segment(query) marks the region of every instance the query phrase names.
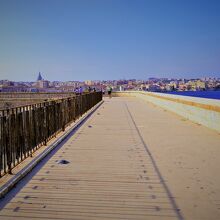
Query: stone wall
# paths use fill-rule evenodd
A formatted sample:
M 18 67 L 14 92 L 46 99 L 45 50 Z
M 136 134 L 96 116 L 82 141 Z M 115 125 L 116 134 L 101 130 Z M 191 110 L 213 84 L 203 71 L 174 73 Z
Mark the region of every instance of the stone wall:
M 200 124 L 220 132 L 220 101 L 218 100 L 202 98 L 185 96 L 175 95 L 160 93 L 147 92 L 135 91 L 129 91 L 127 92 L 117 92 L 112 95 L 115 96 L 132 96 L 137 97 L 146 101 L 150 102 L 167 110 L 171 111 L 192 121 Z

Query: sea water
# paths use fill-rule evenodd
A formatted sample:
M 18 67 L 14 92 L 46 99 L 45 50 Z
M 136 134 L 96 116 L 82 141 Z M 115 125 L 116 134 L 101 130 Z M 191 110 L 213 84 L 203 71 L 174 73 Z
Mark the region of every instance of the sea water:
M 215 99 L 219 99 L 220 101 L 220 90 L 216 91 L 177 91 L 167 92 L 165 93 L 177 95 L 188 96 L 199 97 L 204 98 Z

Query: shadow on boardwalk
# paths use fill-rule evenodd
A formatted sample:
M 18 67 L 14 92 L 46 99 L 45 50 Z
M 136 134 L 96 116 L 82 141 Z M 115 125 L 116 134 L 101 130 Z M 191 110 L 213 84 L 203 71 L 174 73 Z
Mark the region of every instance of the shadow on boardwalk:
M 161 174 L 142 136 L 125 100 L 117 99 L 113 99 L 105 102 L 73 135 L 73 133 L 46 158 L 7 196 L 1 202 L 2 209 L 0 213 L 0 218 L 5 219 L 46 219 L 131 219 L 137 220 L 140 219 L 176 219 L 181 220 L 183 218 L 170 191 L 165 183 Z M 69 164 L 59 164 L 60 159 L 68 160 Z

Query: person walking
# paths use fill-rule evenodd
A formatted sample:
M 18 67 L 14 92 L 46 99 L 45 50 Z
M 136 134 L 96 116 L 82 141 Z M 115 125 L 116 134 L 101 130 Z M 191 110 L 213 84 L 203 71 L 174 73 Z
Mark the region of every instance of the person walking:
M 83 91 L 83 89 L 80 85 L 79 92 L 79 94 L 82 95 Z
M 109 97 L 110 98 L 111 98 L 112 90 L 112 88 L 110 87 L 108 87 L 107 90 Z

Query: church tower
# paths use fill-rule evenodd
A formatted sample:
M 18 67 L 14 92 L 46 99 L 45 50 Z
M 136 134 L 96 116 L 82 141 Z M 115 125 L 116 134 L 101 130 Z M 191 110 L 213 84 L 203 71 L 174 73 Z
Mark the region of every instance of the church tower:
M 43 79 L 40 72 L 39 73 L 37 80 L 38 81 L 44 80 Z

